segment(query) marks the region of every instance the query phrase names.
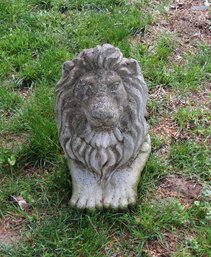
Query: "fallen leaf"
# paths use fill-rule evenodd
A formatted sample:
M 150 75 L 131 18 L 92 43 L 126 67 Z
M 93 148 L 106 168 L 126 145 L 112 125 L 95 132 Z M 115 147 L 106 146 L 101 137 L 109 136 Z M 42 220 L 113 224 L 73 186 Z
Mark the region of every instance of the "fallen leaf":
M 18 204 L 19 207 L 23 210 L 27 210 L 28 208 L 28 203 L 22 198 L 24 197 L 18 196 L 13 196 L 11 197 L 14 203 Z

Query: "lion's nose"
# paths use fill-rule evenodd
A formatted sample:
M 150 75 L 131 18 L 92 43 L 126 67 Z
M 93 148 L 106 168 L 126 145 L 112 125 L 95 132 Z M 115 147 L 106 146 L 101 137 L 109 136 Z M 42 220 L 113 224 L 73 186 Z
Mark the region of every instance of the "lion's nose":
M 92 117 L 99 120 L 104 121 L 110 121 L 108 120 L 112 119 L 113 115 L 111 112 L 111 111 L 100 109 L 96 110 L 93 110 L 92 113 Z
M 108 97 L 104 95 L 105 96 L 94 98 L 92 103 L 90 106 L 90 111 L 92 119 L 91 123 L 92 122 L 94 126 L 110 126 L 115 124 L 118 120 L 119 112 L 118 114 L 118 109 L 115 103 Z

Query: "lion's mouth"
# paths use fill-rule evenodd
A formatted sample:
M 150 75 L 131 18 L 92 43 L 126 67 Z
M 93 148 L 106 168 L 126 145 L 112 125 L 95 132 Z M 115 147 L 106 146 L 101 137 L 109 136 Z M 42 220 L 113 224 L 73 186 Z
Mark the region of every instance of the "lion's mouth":
M 91 120 L 93 121 L 89 121 L 91 128 L 97 132 L 105 131 L 108 132 L 112 131 L 114 127 L 115 128 L 117 126 L 117 122 L 109 121 L 101 121 Z
M 123 137 L 119 129 L 117 128 L 113 128 L 112 130 L 109 126 L 108 130 L 105 130 L 105 127 L 102 131 L 98 130 L 94 130 L 91 128 L 86 129 L 81 137 L 85 139 L 83 140 L 88 144 L 95 148 L 105 148 L 110 147 L 115 145 L 123 140 Z
M 86 119 L 87 117 L 87 122 L 89 123 L 91 127 L 97 131 L 102 131 L 106 130 L 109 131 L 116 127 L 119 121 L 118 113 L 114 115 L 104 115 L 102 112 L 102 115 L 98 114 L 98 117 L 96 114 L 95 116 L 91 114 L 90 113 L 85 111 Z

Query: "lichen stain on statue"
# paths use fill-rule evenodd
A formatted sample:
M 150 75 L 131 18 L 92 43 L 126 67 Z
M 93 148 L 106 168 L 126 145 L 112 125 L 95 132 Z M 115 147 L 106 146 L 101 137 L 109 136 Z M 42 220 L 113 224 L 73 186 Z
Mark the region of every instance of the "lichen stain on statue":
M 77 56 L 74 60 L 65 62 L 63 65 L 62 77 L 57 85 L 55 95 L 55 110 L 60 142 L 67 158 L 73 185 L 73 190 L 70 205 L 78 208 L 97 209 L 105 208 L 122 209 L 136 202 L 137 188 L 141 173 L 149 156 L 151 149 L 150 138 L 148 134 L 148 127 L 144 115 L 146 111 L 147 91 L 147 87 L 145 83 L 138 64 L 136 60 L 124 58 L 119 49 L 107 44 L 94 48 L 85 50 Z

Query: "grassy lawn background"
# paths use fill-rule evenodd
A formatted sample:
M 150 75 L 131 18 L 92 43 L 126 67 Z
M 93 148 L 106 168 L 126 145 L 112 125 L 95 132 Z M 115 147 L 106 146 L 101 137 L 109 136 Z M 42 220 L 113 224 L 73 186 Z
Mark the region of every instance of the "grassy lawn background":
M 206 40 L 193 39 L 185 44 L 182 36 L 168 28 L 160 30 L 161 20 L 171 24 L 170 2 L 156 1 L 137 1 L 84 0 L 72 1 L 50 0 L 9 0 L 0 2 L 0 76 L 1 80 L 0 95 L 0 256 L 41 256 L 45 257 L 56 256 L 154 256 L 211 256 L 211 231 L 210 226 L 211 216 L 210 193 L 211 189 L 208 156 L 208 149 L 210 129 L 209 124 L 210 117 L 208 103 L 209 88 L 211 69 L 211 49 Z M 80 212 L 72 209 L 67 205 L 71 195 L 71 179 L 59 144 L 53 109 L 55 85 L 61 76 L 61 66 L 63 62 L 72 58 L 85 48 L 89 48 L 104 43 L 110 43 L 120 48 L 124 55 L 138 60 L 149 88 L 148 110 L 152 141 L 152 153 L 144 171 L 139 185 L 137 206 L 126 212 L 117 212 L 107 211 L 92 213 Z M 24 210 L 11 200 L 12 196 L 20 196 L 27 201 L 28 207 Z

